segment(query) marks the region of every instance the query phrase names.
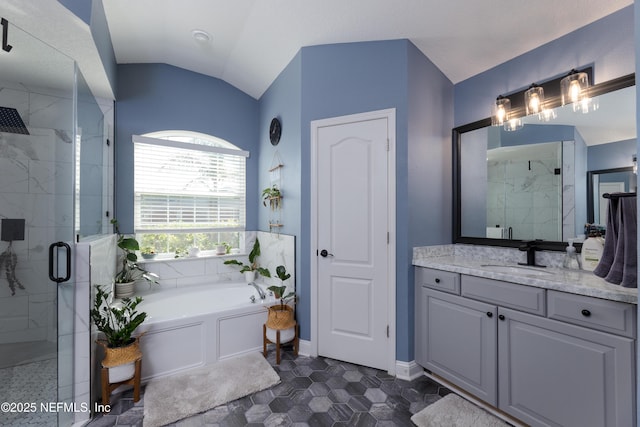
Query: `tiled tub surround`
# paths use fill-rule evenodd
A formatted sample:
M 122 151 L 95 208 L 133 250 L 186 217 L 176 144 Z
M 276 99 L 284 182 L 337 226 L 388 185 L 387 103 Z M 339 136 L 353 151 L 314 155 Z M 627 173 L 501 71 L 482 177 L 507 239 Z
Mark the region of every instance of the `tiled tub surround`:
M 239 282 L 244 281 L 243 275 L 239 273 L 240 267 L 224 264 L 225 260 L 236 259 L 248 265 L 247 255 L 230 254 L 219 256 L 188 257 L 176 259 L 162 259 L 144 262 L 144 266 L 147 270 L 160 276 L 159 285 L 151 285 L 152 289 L 159 291 L 166 289 L 180 288 L 192 285 L 203 285 L 228 282 Z M 295 237 L 287 235 L 264 232 L 245 232 L 245 246 L 240 250 L 248 253 L 256 237 L 260 240 L 261 254 L 258 260 L 261 267 L 267 267 L 271 273 L 272 278 L 265 278 L 259 275 L 256 281 L 267 287 L 271 285 L 281 285 L 279 279 L 275 278 L 276 267 L 283 264 L 291 276 L 285 283 L 288 291 L 293 291 L 295 286 Z M 139 282 L 135 285 L 138 291 L 144 291 L 150 288 L 149 283 Z
M 148 313 L 148 318 L 140 328 L 146 334 L 140 342 L 145 358 L 142 370 L 143 381 L 208 364 L 224 358 L 260 349 L 262 345 L 262 326 L 267 317 L 266 305 L 276 303 L 272 295 L 262 302 L 255 289 L 247 284 L 238 267 L 224 264 L 225 260 L 236 259 L 248 264 L 247 255 L 232 254 L 219 256 L 188 257 L 176 259 L 163 259 L 144 262 L 144 268 L 161 276 L 157 286 L 140 280 L 136 285 L 136 294 L 144 299 L 139 308 Z M 260 232 L 246 232 L 244 249 L 252 247 L 256 236 L 260 241 L 261 251 L 259 266 L 268 268 L 274 277 L 278 265 L 285 265 L 291 277 L 284 283 L 292 292 L 295 288 L 295 241 L 293 236 Z M 278 278 L 264 278 L 260 276 L 254 281 L 265 290 L 272 284 L 281 285 Z M 254 304 L 250 300 L 251 294 L 256 298 Z
M 638 298 L 638 293 L 637 289 L 626 288 L 608 283 L 591 272 L 585 271 L 568 270 L 562 268 L 564 252 L 536 251 L 536 263 L 548 266 L 539 270 L 549 273 L 541 275 L 527 275 L 524 268 L 522 273 L 502 272 L 492 269 L 491 265 L 518 266 L 518 263 L 526 261 L 526 254 L 518 249 L 457 244 L 414 248 L 413 255 L 413 265 L 515 283 L 541 288 L 561 291 L 576 294 L 629 303 L 637 304 Z

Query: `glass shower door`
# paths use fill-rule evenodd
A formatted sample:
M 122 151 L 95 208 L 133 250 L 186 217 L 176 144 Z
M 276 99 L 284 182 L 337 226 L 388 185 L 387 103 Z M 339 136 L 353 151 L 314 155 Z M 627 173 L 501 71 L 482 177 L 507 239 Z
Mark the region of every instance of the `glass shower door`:
M 66 260 L 72 255 L 53 243 L 62 242 L 73 248 L 74 241 L 75 65 L 74 60 L 3 19 L 2 24 L 2 47 L 0 51 L 0 244 L 0 343 L 0 402 L 7 402 L 0 412 L 0 425 L 72 425 L 74 417 L 72 404 L 74 331 L 73 265 Z M 69 281 L 56 281 L 50 279 L 68 275 Z M 50 266 L 50 251 L 54 261 Z

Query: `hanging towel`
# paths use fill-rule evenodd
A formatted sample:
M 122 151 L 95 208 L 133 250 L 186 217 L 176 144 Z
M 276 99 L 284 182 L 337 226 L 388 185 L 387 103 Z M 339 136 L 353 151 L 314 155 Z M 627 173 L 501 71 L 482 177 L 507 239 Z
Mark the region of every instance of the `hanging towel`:
M 605 279 L 609 283 L 618 284 L 624 287 L 637 288 L 637 196 L 630 197 L 611 197 L 609 201 L 607 224 L 603 254 L 594 274 Z

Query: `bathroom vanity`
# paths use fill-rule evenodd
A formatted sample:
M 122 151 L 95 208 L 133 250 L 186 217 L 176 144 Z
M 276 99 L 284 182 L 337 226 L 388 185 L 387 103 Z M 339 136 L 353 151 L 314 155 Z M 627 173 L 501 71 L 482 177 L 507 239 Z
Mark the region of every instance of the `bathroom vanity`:
M 436 376 L 449 382 L 494 407 L 531 426 L 635 426 L 635 383 L 637 290 L 611 285 L 589 272 L 565 270 L 560 268 L 534 268 L 521 266 L 503 256 L 500 261 L 457 255 L 452 249 L 449 253 L 426 256 L 414 253 L 416 306 L 415 361 Z

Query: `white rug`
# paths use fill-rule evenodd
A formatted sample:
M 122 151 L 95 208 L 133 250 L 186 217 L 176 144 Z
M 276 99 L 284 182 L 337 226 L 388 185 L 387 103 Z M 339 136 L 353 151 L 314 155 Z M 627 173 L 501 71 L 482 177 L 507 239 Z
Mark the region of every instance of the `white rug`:
M 279 376 L 260 353 L 251 353 L 168 377 L 152 380 L 146 385 L 144 396 L 144 413 L 143 426 L 148 427 L 162 426 L 202 412 L 272 386 L 281 382 Z
M 411 417 L 411 421 L 419 427 L 505 427 L 509 425 L 491 414 L 457 395 L 452 392 Z

